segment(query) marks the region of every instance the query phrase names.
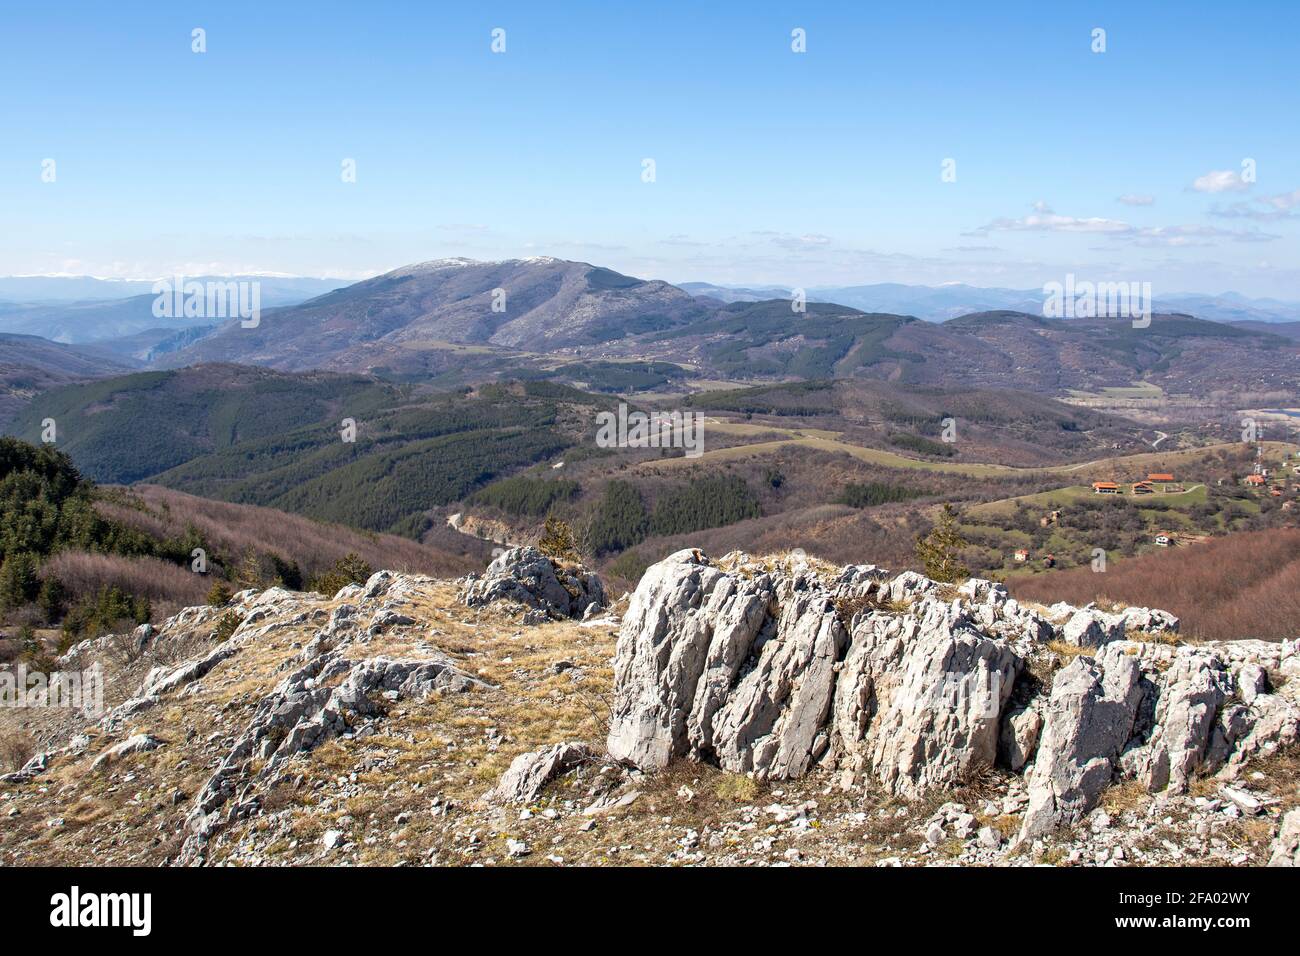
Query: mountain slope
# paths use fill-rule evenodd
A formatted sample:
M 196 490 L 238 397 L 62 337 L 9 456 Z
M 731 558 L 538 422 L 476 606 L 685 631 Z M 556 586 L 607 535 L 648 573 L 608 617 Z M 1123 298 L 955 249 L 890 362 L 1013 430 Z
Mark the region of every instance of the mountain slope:
M 59 426 L 59 445 L 90 478 L 124 484 L 147 480 L 201 496 L 273 507 L 372 530 L 417 535 L 427 528 L 425 511 L 461 499 L 498 476 L 548 458 L 570 446 L 588 425 L 571 408 L 606 401 L 542 382 L 510 390 L 494 387 L 471 397 L 461 393 L 425 395 L 363 376 L 323 372 L 292 374 L 263 368 L 213 364 L 172 371 L 146 372 L 56 389 L 43 395 L 11 424 L 13 434 L 38 442 L 43 418 L 54 418 Z
M 128 365 L 91 350 L 67 346 L 34 336 L 0 333 L 0 426 L 9 420 L 37 393 L 69 383 L 129 371 Z
M 1294 388 L 1295 343 L 1263 332 L 1171 314 L 1157 316 L 1150 329 L 1134 329 L 1123 320 L 1048 320 L 1035 313 L 1002 309 L 971 313 L 940 324 L 893 312 L 864 312 L 850 305 L 811 301 L 797 311 L 786 298 L 723 302 L 658 282 L 646 282 L 585 263 L 538 258 L 489 263 L 454 258 L 409 266 L 288 308 L 268 311 L 254 330 L 233 322 L 198 340 L 154 357 L 156 366 L 174 368 L 198 362 L 225 361 L 257 364 L 285 370 L 324 369 L 374 374 L 391 380 L 448 384 L 551 374 L 556 359 L 659 361 L 695 366 L 704 376 L 746 381 L 856 377 L 947 387 L 1016 388 L 1057 395 L 1149 380 L 1168 391 L 1201 393 L 1226 388 L 1271 391 Z M 921 303 L 929 290 L 892 285 L 888 291 L 899 309 Z M 980 304 L 997 298 L 994 290 L 972 290 Z
M 1149 381 L 1167 391 L 1205 395 L 1218 390 L 1295 392 L 1300 350 L 1294 340 L 1259 329 L 1206 321 L 1185 315 L 1156 314 L 1148 328 L 1134 329 L 1130 321 L 1118 319 L 1048 319 L 1032 314 L 1005 310 L 970 314 L 939 325 L 900 315 L 864 313 L 848 307 L 809 302 L 804 312 L 795 312 L 787 299 L 754 303 L 736 302 L 719 308 L 712 317 L 667 332 L 608 344 L 611 353 L 699 364 L 721 375 L 743 380 L 795 378 L 863 377 L 907 384 L 947 387 L 1015 388 L 1053 395 Z
M 265 316 L 257 329 L 244 329 L 234 322 L 202 341 L 162 359 L 170 367 L 206 361 L 250 362 L 288 370 L 319 368 L 360 371 L 378 368 L 400 370 L 419 360 L 411 356 L 449 342 L 539 351 L 577 347 L 675 326 L 706 315 L 709 309 L 681 290 L 664 282 L 639 280 L 584 263 L 545 258 L 486 263 L 461 259 L 439 260 L 406 267 Z

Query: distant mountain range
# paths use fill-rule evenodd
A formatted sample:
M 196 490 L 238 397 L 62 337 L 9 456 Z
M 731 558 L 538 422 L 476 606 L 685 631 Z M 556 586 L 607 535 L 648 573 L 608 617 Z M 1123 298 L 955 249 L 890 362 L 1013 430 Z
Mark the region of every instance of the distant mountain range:
M 1264 331 L 1270 325 L 1235 326 L 1177 314 L 1158 314 L 1149 329 L 1134 329 L 1127 320 L 1052 320 L 1030 311 L 982 309 L 940 324 L 913 317 L 920 292 L 895 312 L 868 312 L 841 304 L 812 301 L 799 313 L 787 299 L 722 302 L 662 282 L 637 280 L 591 264 L 544 258 L 492 263 L 446 259 L 410 266 L 294 306 L 268 312 L 257 329 L 245 329 L 235 320 L 189 345 L 155 356 L 156 367 L 175 367 L 210 362 L 262 365 L 288 371 L 324 369 L 446 384 L 524 373 L 532 377 L 562 358 L 602 361 L 648 361 L 686 365 L 701 375 L 749 381 L 857 377 L 916 384 L 1021 388 L 1052 395 L 1149 380 L 1170 391 L 1199 393 L 1214 389 L 1295 390 L 1296 340 Z
M 44 303 L 59 303 L 122 299 L 151 293 L 155 280 L 118 279 L 87 276 L 56 276 L 0 276 L 0 300 L 37 304 Z M 283 304 L 300 301 L 352 283 L 350 279 L 248 274 L 229 276 L 185 276 L 200 281 L 212 279 L 228 280 L 256 280 L 262 284 L 264 302 Z M 172 276 L 161 277 L 170 280 Z
M 35 335 L 58 342 L 79 343 L 117 339 L 150 332 L 153 342 L 161 342 L 182 329 L 212 324 L 212 319 L 183 317 L 160 319 L 154 315 L 153 281 L 141 280 L 117 280 L 88 277 L 35 276 L 31 277 L 0 277 L 0 332 Z M 200 282 L 257 281 L 263 309 L 296 304 L 351 283 L 347 280 L 251 275 L 222 277 L 202 276 L 184 277 Z
M 59 382 L 111 374 L 122 367 L 175 368 L 215 362 L 299 372 L 323 370 L 446 387 L 504 378 L 547 379 L 603 390 L 664 386 L 681 390 L 692 377 L 757 382 L 803 379 L 855 378 L 944 387 L 1016 388 L 1052 395 L 1149 382 L 1169 392 L 1203 395 L 1216 391 L 1294 393 L 1300 350 L 1294 324 L 1250 318 L 1232 325 L 1179 313 L 1158 313 L 1149 329 L 1116 319 L 1044 319 L 1039 300 L 1020 309 L 980 307 L 937 324 L 916 317 L 964 300 L 978 305 L 1029 293 L 964 287 L 872 286 L 834 292 L 844 298 L 887 297 L 892 311 L 872 311 L 812 297 L 801 312 L 766 288 L 734 290 L 740 297 L 727 303 L 695 283 L 686 290 L 664 282 L 632 278 L 595 265 L 550 257 L 494 262 L 448 259 L 416 264 L 294 304 L 264 309 L 258 327 L 246 329 L 240 322 L 193 318 L 159 328 L 146 295 L 96 305 L 52 306 L 75 323 L 108 322 L 122 334 L 78 344 L 79 352 L 24 353 Z M 1261 305 L 1234 296 L 1238 315 L 1261 311 Z M 73 377 L 65 366 L 74 354 L 89 366 Z M 147 310 L 150 322 L 134 327 L 131 310 Z M 1281 303 L 1264 303 L 1281 315 Z
M 864 311 L 909 315 L 929 321 L 940 322 L 975 312 L 1008 310 L 1041 315 L 1044 298 L 1041 288 L 1025 290 L 977 287 L 957 283 L 938 286 L 918 286 L 890 283 L 857 286 L 809 288 L 805 290 L 809 300 L 851 306 Z M 1153 306 L 1157 311 L 1189 314 L 1200 318 L 1222 322 L 1252 321 L 1273 323 L 1300 321 L 1300 303 L 1267 298 L 1254 299 L 1232 292 L 1219 295 L 1180 293 L 1153 296 Z M 772 298 L 789 298 L 794 290 L 784 287 L 731 287 L 699 282 L 680 283 L 681 288 L 694 295 L 712 298 L 724 302 L 752 302 Z

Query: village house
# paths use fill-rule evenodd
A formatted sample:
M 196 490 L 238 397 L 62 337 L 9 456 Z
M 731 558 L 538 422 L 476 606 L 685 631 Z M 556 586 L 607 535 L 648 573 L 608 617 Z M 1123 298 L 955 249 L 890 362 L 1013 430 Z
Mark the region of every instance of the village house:
M 1261 488 L 1267 483 L 1267 479 L 1263 475 L 1257 474 L 1252 474 L 1245 477 L 1244 482 L 1247 486 Z
M 1152 483 L 1170 483 L 1175 481 L 1175 477 L 1173 473 L 1149 473 L 1145 482 Z
M 1028 560 L 1029 552 L 1027 549 L 1016 549 L 1013 555 L 1013 560 L 1017 563 L 1024 563 Z
M 1145 495 L 1154 494 L 1155 490 L 1150 481 L 1140 481 L 1133 483 L 1131 491 L 1133 495 Z
M 1167 532 L 1158 532 L 1154 538 L 1154 542 L 1157 546 L 1164 547 L 1168 547 L 1176 543 L 1176 537 L 1173 533 Z
M 1120 487 L 1116 482 L 1102 481 L 1095 481 L 1092 485 L 1093 492 L 1096 494 L 1120 494 Z

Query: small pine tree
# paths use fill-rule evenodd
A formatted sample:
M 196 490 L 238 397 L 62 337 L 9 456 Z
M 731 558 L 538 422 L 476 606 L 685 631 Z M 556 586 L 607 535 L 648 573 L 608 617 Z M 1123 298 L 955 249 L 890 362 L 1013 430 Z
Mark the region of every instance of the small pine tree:
M 218 621 L 213 634 L 213 640 L 220 642 L 228 640 L 243 622 L 243 618 L 232 611 L 224 614 Z
M 344 557 L 337 560 L 331 569 L 313 578 L 309 585 L 309 590 L 329 596 L 333 595 L 347 585 L 364 583 L 374 572 L 370 565 L 355 553 L 351 552 Z
M 538 544 L 539 551 L 553 559 L 561 561 L 578 562 L 580 559 L 573 531 L 569 524 L 552 514 L 546 518 L 543 534 Z
M 235 570 L 235 581 L 241 589 L 261 589 L 268 584 L 263 569 L 261 560 L 254 550 L 250 547 L 245 553 L 239 565 Z
M 230 587 L 222 580 L 217 580 L 213 584 L 207 595 L 207 602 L 209 606 L 218 607 L 225 605 L 233 596 Z
M 940 583 L 954 583 L 969 577 L 969 571 L 960 561 L 960 551 L 969 544 L 957 528 L 957 515 L 951 504 L 945 504 L 938 521 L 928 534 L 917 538 L 916 553 L 923 565 L 927 576 Z
M 34 600 L 38 595 L 41 584 L 38 576 L 36 559 L 33 554 L 26 552 L 12 552 L 6 556 L 0 568 L 0 610 L 16 609 Z
M 44 621 L 52 626 L 62 618 L 66 605 L 66 590 L 57 578 L 49 577 L 43 580 L 37 599 Z

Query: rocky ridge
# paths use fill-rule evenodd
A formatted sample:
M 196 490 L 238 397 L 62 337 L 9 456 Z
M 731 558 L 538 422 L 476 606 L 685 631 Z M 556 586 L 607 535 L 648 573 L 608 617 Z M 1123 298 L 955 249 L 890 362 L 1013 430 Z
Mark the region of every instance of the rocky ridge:
M 650 568 L 619 623 L 611 611 L 583 620 L 533 606 L 548 579 L 523 573 L 536 559 L 522 552 L 482 579 L 539 584 L 539 592 L 466 603 L 473 584 L 381 572 L 330 597 L 274 589 L 242 592 L 223 608 L 190 608 L 156 627 L 75 647 L 64 664 L 78 666 L 124 644 L 140 657 L 106 715 L 88 725 L 67 723 L 27 765 L 0 780 L 0 864 L 66 861 L 214 864 L 383 863 L 789 865 L 1295 863 L 1300 755 L 1296 753 L 1295 644 L 1191 645 L 1175 641 L 1176 620 L 1157 610 L 1020 606 L 989 581 L 945 586 L 912 573 L 735 555 L 716 561 L 689 550 Z M 232 613 L 240 624 L 222 641 L 217 623 Z
M 698 551 L 686 549 L 647 569 L 624 617 L 615 659 L 615 697 L 607 744 L 610 755 L 645 770 L 661 770 L 678 757 L 713 763 L 725 770 L 771 780 L 799 778 L 815 767 L 835 771 L 843 788 L 869 784 L 895 797 L 918 798 L 1000 766 L 1023 776 L 1028 801 L 1018 839 L 1027 840 L 1082 821 L 1111 783 L 1135 779 L 1150 793 L 1185 794 L 1195 776 L 1234 780 L 1247 761 L 1295 743 L 1300 731 L 1300 642 L 1174 643 L 1178 621 L 1163 611 L 1132 607 L 1116 613 L 1060 605 L 1040 611 L 1017 603 L 999 584 L 975 579 L 951 588 L 909 571 L 895 576 L 873 566 L 831 568 L 804 561 L 773 562 L 735 553 L 715 563 Z

